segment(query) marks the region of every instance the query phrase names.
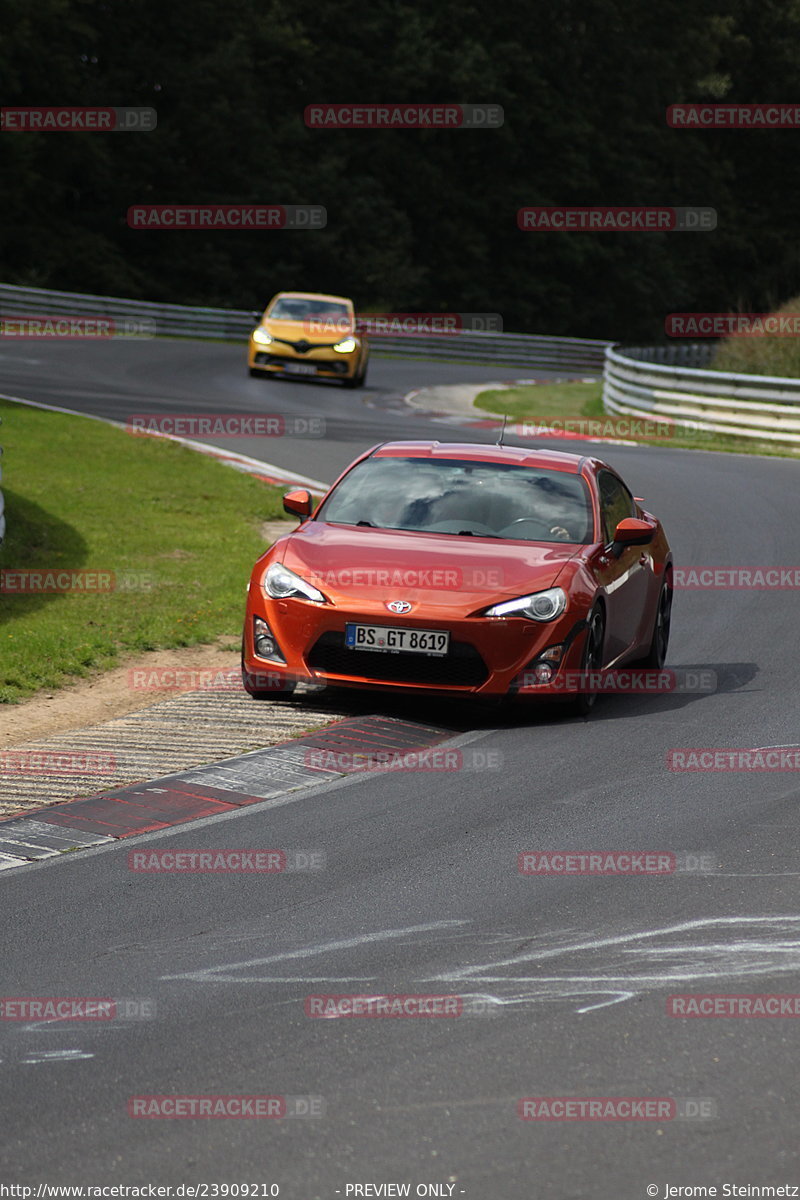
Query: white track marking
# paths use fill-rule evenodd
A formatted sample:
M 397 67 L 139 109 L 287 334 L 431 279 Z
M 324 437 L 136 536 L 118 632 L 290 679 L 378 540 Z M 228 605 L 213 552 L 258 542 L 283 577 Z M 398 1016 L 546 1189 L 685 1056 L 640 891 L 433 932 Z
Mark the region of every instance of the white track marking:
M 449 920 L 391 930 L 387 930 L 322 943 L 259 958 L 202 969 L 198 971 L 162 976 L 161 979 L 243 983 L 262 982 L 286 982 L 285 977 L 241 976 L 233 973 L 271 964 L 315 957 L 374 943 L 392 940 L 416 933 L 423 933 L 468 923 L 460 920 Z M 307 982 L 294 978 L 292 982 Z
M 278 466 L 238 453 L 234 453 L 212 445 L 183 438 L 167 433 L 148 433 L 147 436 L 169 440 L 210 456 L 227 465 L 245 471 L 254 468 L 263 473 L 272 475 L 287 484 L 301 484 L 313 491 L 323 494 L 329 489 L 329 484 L 315 480 Z M 82 417 L 100 422 L 125 431 L 128 427 L 122 422 L 92 414 L 0 393 L 0 399 L 19 404 L 54 412 Z

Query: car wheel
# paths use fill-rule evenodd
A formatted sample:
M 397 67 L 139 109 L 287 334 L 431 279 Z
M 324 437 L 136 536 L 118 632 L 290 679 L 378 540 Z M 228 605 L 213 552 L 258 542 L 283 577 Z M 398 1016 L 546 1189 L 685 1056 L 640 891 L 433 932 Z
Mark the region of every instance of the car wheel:
M 590 672 L 602 669 L 604 659 L 605 619 L 603 608 L 598 603 L 592 610 L 587 620 L 586 634 L 580 668 L 581 672 Z M 597 699 L 597 692 L 586 692 L 578 695 L 571 706 L 574 715 L 586 717 L 591 713 Z
M 360 366 L 357 372 L 352 377 L 342 380 L 344 387 L 351 389 L 362 387 L 365 383 L 367 371 L 366 364 Z
M 257 368 L 249 367 L 249 375 L 252 377 L 263 377 L 263 372 Z
M 659 597 L 655 623 L 650 647 L 646 655 L 640 661 L 641 666 L 649 668 L 661 669 L 665 663 L 669 642 L 673 591 L 671 577 L 667 576 L 663 583 Z

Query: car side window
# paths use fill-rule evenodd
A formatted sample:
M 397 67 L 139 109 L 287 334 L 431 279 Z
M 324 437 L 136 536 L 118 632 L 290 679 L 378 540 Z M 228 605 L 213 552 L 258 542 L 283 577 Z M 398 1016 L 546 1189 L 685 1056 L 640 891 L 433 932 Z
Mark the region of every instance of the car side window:
M 609 471 L 601 471 L 598 480 L 600 500 L 601 519 L 606 543 L 611 542 L 618 523 L 627 517 L 635 516 L 636 511 L 635 503 L 631 494 L 618 478 Z

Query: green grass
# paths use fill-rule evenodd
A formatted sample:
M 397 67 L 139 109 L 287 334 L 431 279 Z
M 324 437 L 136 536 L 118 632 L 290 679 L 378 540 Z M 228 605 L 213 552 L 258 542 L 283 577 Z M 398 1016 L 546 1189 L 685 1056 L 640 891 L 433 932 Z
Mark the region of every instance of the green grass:
M 112 591 L 47 594 L 0 594 L 0 702 L 15 702 L 43 688 L 53 689 L 91 671 L 116 666 L 122 656 L 148 650 L 213 643 L 226 635 L 239 645 L 247 582 L 254 560 L 267 548 L 259 533 L 260 522 L 282 516 L 280 488 L 269 486 L 172 442 L 132 436 L 99 422 L 0 401 L 3 482 L 8 526 L 6 540 L 0 549 L 1 571 L 48 569 L 113 572 L 117 586 Z M 142 587 L 127 590 L 119 586 L 131 572 Z
M 654 432 L 646 422 L 641 422 L 645 436 L 635 437 L 636 418 L 620 418 L 604 412 L 602 401 L 602 382 L 588 383 L 544 384 L 483 391 L 476 396 L 474 404 L 477 409 L 500 414 L 507 414 L 512 421 L 545 424 L 560 421 L 592 421 L 591 431 L 582 429 L 587 435 L 617 437 L 650 445 L 697 450 L 793 457 L 797 457 L 798 451 L 771 443 L 677 427 L 672 437 L 650 436 Z M 571 440 L 550 439 L 553 445 L 568 450 Z

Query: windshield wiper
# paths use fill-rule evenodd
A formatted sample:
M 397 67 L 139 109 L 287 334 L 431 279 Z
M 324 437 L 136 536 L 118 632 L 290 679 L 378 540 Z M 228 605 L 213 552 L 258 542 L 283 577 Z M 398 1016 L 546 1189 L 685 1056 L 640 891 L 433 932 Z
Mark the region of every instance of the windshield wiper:
M 373 524 L 373 523 L 367 520 L 360 520 L 355 524 L 358 526 L 376 527 Z

